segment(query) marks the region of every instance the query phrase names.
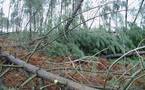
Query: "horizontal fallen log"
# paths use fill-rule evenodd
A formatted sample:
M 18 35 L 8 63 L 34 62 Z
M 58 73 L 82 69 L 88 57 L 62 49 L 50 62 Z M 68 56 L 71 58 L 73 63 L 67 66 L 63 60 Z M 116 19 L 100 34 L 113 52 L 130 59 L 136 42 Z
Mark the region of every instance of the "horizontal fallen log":
M 3 59 L 3 58 L 17 65 L 22 66 L 25 70 L 34 74 L 38 74 L 36 75 L 44 79 L 46 79 L 52 82 L 58 81 L 58 83 L 62 84 L 68 87 L 68 90 L 97 90 L 99 89 L 92 88 L 82 84 L 77 83 L 71 80 L 67 79 L 63 77 L 61 77 L 59 76 L 46 71 L 46 70 L 43 69 L 27 63 L 22 60 L 19 59 L 14 57 L 15 56 L 10 55 L 6 53 L 0 53 L 0 58 Z
M 118 54 L 114 54 L 106 55 L 105 58 L 109 59 L 118 58 L 122 56 L 124 54 L 120 53 Z M 136 52 L 133 52 L 128 54 L 124 57 L 138 56 L 137 55 L 137 53 Z M 138 51 L 138 54 L 141 55 L 145 55 L 145 51 Z

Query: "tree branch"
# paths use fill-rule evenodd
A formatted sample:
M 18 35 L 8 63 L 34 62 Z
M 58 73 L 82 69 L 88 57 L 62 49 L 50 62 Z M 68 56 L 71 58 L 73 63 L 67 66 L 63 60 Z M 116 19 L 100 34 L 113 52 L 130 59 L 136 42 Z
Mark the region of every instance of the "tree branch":
M 133 22 L 134 23 L 135 23 L 140 12 L 142 8 L 142 6 L 144 2 L 144 0 L 142 0 L 142 1 L 137 14 Z

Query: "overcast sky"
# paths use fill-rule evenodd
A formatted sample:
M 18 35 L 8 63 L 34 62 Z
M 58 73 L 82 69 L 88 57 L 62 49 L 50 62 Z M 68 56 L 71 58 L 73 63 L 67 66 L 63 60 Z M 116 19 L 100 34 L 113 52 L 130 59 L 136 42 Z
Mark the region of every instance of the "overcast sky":
M 10 3 L 11 0 L 4 0 L 3 8 L 4 10 L 5 15 L 8 16 L 8 11 Z M 138 1 L 136 0 L 128 0 L 129 4 L 129 8 L 130 8 L 136 5 Z M 89 0 L 89 1 L 93 2 L 90 4 L 94 4 L 91 6 L 97 6 L 99 1 L 101 0 Z M 108 0 L 111 1 L 113 0 Z M 88 0 L 86 0 L 84 0 L 86 1 Z
M 10 1 L 12 0 L 4 0 L 3 9 L 5 16 L 8 16 Z M 129 4 L 128 3 L 129 8 L 128 6 L 129 9 L 135 6 L 136 6 L 137 10 L 139 7 L 138 1 L 139 2 L 138 0 L 128 0 Z M 94 16 L 96 11 L 96 10 L 97 9 L 93 10 L 84 14 L 85 18 L 87 19 Z M 92 7 L 97 6 L 99 4 L 100 0 L 89 0 L 90 1 L 92 2 L 90 3 Z M 135 19 L 133 19 L 134 17 L 132 15 L 128 14 L 128 21 L 132 21 L 131 22 Z M 99 23 L 97 22 L 96 22 L 92 25 L 96 25 Z M 87 0 L 84 0 L 84 5 L 86 1 L 89 1 Z M 96 21 L 98 21 L 98 18 L 96 18 Z M 112 24 L 112 28 L 114 25 L 116 24 Z M 122 12 L 123 15 L 126 13 Z M 88 22 L 89 25 L 91 22 Z M 109 0 L 107 1 L 111 1 L 113 0 Z M 123 1 L 125 0 L 121 0 Z

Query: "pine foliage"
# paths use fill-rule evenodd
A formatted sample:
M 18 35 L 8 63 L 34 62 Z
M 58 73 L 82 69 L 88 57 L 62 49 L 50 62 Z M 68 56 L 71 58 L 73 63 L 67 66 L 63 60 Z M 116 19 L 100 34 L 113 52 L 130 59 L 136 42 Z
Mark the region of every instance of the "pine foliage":
M 98 52 L 106 48 L 108 48 L 108 49 L 100 53 L 101 54 L 105 55 L 108 54 L 123 53 L 137 47 L 139 44 L 144 45 L 145 43 L 144 39 L 145 35 L 145 30 L 141 28 L 136 25 L 134 25 L 127 30 L 124 32 L 121 28 L 120 30 L 115 32 L 115 33 L 108 32 L 105 28 L 97 28 L 90 30 L 82 28 L 78 29 L 80 30 L 75 30 L 71 32 L 65 37 L 60 36 L 60 38 L 56 40 L 56 41 L 52 43 L 51 47 L 47 47 L 46 49 L 48 50 L 44 50 L 48 55 L 53 56 L 72 56 L 76 58 L 78 58 L 82 57 L 86 55 L 93 55 Z M 21 32 L 17 33 L 10 33 L 12 34 L 8 37 L 15 40 L 16 40 L 17 37 L 19 37 L 19 43 L 23 43 L 28 41 L 29 40 L 28 36 L 28 32 Z M 59 28 L 61 29 L 57 31 L 53 31 L 49 36 L 48 40 L 50 41 L 55 39 L 57 35 L 58 38 L 61 34 L 59 33 L 64 33 L 63 29 Z M 33 35 L 34 37 L 36 33 L 33 33 Z M 21 41 L 23 42 L 20 42 Z
M 53 52 L 51 52 L 51 55 L 71 55 L 78 58 L 79 57 L 81 57 L 85 55 L 92 55 L 106 48 L 109 48 L 101 53 L 101 54 L 105 55 L 108 54 L 123 53 L 129 50 L 137 47 L 141 40 L 142 41 L 144 38 L 145 34 L 144 30 L 138 27 L 139 26 L 136 26 L 132 27 L 125 32 L 124 31 L 120 29 L 120 31 L 113 33 L 109 32 L 105 29 L 104 28 L 100 28 L 92 30 L 88 30 L 84 29 L 77 30 L 70 32 L 68 36 L 67 37 L 67 43 L 65 38 L 60 38 L 54 43 L 53 48 L 52 50 L 48 50 Z
M 80 50 L 78 46 L 72 43 L 65 44 L 57 42 L 54 42 L 52 46 L 53 47 L 47 48 L 47 51 L 48 55 L 53 56 L 70 56 L 75 58 L 79 58 L 84 56 L 84 54 L 82 50 Z

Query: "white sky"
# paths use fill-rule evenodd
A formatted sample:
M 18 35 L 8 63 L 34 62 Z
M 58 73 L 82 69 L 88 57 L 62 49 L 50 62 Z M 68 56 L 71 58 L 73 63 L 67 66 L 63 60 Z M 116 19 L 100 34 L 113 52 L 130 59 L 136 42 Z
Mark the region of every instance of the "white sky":
M 8 16 L 9 7 L 10 3 L 11 0 L 5 0 L 3 4 L 3 9 L 6 16 Z M 132 7 L 136 5 L 136 2 L 139 2 L 136 0 L 128 0 L 129 4 L 129 8 Z M 97 6 L 100 0 L 89 0 L 94 3 L 90 3 L 94 5 L 91 6 Z M 111 1 L 113 0 L 108 0 Z M 84 0 L 86 1 L 88 0 Z M 123 1 L 124 0 L 122 0 L 122 1 Z
M 9 9 L 10 1 L 11 0 L 5 0 L 3 4 L 3 11 L 6 17 L 7 16 L 8 16 Z
M 5 0 L 3 4 L 3 9 L 5 16 L 8 16 L 10 1 L 12 0 Z M 138 5 L 138 1 L 136 0 L 128 0 L 129 4 L 129 8 L 131 8 L 135 6 L 135 4 L 137 9 L 138 8 L 140 7 L 138 6 L 137 5 Z M 95 8 L 94 10 L 92 10 L 84 14 L 86 19 L 92 17 L 94 17 L 96 10 Z M 98 5 L 100 1 L 101 0 L 89 0 L 92 2 L 89 4 L 92 4 L 92 7 L 97 6 L 98 6 Z M 134 17 L 132 15 L 128 14 L 128 21 L 133 21 L 134 19 L 133 20 Z M 98 22 L 96 22 L 100 19 L 98 18 L 94 19 L 96 20 L 94 24 L 93 22 L 93 26 L 98 25 Z M 114 27 L 115 24 L 113 22 L 112 26 Z M 92 22 L 91 21 L 87 23 L 89 24 L 88 25 Z M 122 12 L 123 15 L 126 13 Z M 87 1 L 88 0 L 85 0 L 84 3 Z M 109 0 L 107 1 L 111 1 L 113 0 Z M 121 0 L 123 1 L 125 0 Z

